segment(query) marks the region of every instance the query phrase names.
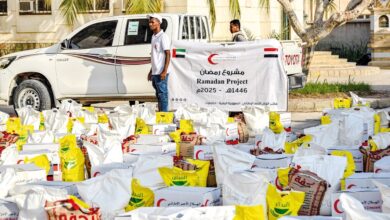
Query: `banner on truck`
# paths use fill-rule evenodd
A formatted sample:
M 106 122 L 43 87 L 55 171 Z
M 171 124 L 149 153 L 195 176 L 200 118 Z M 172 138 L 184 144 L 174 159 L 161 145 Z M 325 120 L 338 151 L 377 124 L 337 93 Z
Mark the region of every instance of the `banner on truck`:
M 195 103 L 202 107 L 217 107 L 224 110 L 235 111 L 241 110 L 241 106 L 248 105 L 253 105 L 268 106 L 274 111 L 287 111 L 288 87 L 288 79 L 282 64 L 282 48 L 280 43 L 275 40 L 263 40 L 265 41 L 241 43 L 229 45 L 217 43 L 207 43 L 176 41 L 172 42 L 172 49 L 171 72 L 169 76 L 169 104 L 170 109 L 176 109 L 182 105 Z

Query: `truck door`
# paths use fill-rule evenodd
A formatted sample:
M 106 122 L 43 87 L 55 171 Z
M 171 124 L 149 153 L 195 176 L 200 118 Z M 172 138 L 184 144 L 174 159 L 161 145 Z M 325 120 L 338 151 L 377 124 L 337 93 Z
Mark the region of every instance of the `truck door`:
M 58 87 L 60 91 L 63 95 L 118 95 L 116 70 L 115 69 L 115 55 L 117 47 L 117 38 L 119 30 L 119 20 L 115 19 L 100 22 L 89 25 L 74 35 L 68 40 L 69 46 L 57 54 L 56 59 L 56 67 Z
M 118 85 L 119 93 L 135 96 L 154 95 L 155 93 L 151 82 L 147 81 L 147 77 L 151 67 L 151 63 L 150 59 L 151 55 L 151 44 L 152 32 L 149 27 L 148 20 L 145 15 L 144 17 L 124 19 L 120 40 L 121 44 L 118 48 L 116 56 L 116 69 L 118 77 Z M 165 16 L 161 25 L 161 27 L 170 38 L 172 35 L 172 30 L 169 24 L 171 24 L 171 18 Z

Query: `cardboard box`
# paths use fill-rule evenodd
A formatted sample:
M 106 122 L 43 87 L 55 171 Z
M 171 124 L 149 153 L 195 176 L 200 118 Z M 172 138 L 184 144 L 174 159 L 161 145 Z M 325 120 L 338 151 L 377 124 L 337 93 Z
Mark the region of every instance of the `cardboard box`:
M 172 132 L 176 131 L 176 124 L 150 124 L 146 125 L 148 126 L 149 132 L 151 132 L 151 134 L 158 135 L 167 135 Z
M 19 152 L 18 159 L 18 164 L 23 164 L 26 157 L 30 159 L 34 157 L 39 156 L 43 154 L 45 154 L 50 162 L 50 166 L 51 166 L 48 174 L 48 178 L 49 180 L 62 181 L 62 175 L 61 171 L 60 160 L 58 151 L 42 150 L 24 150 Z
M 68 195 L 73 195 L 77 197 L 79 197 L 79 194 L 76 185 L 76 183 L 59 181 L 43 181 L 39 182 L 36 182 L 28 184 L 28 185 L 37 186 L 42 186 L 55 188 L 59 189 L 63 189 L 67 191 Z
M 153 144 L 134 144 L 130 145 L 129 149 L 131 153 L 158 153 L 163 154 L 176 151 L 176 143 L 155 143 Z
M 358 172 L 363 172 L 363 154 L 360 152 L 359 147 L 359 146 L 350 147 L 346 146 L 336 146 L 338 147 L 333 147 L 327 150 L 329 155 L 330 153 L 336 150 L 350 151 L 353 156 L 355 164 L 355 171 Z
M 346 178 L 345 182 L 346 184 L 346 189 L 358 189 L 356 188 L 363 189 L 375 189 L 376 185 L 372 182 L 374 180 L 383 183 L 387 185 L 390 185 L 390 173 L 356 173 Z
M 28 151 L 45 150 L 49 150 L 51 152 L 57 152 L 57 154 L 60 148 L 60 145 L 55 143 L 51 144 L 27 144 L 23 145 L 23 151 Z
M 239 139 L 238 126 L 238 124 L 234 122 L 235 123 L 227 123 L 225 126 L 225 141 L 234 141 Z
M 379 190 L 372 189 L 370 190 L 354 190 L 339 192 L 332 193 L 331 199 L 332 215 L 333 216 L 341 216 L 344 220 L 346 217 L 346 215 L 343 209 L 340 201 L 339 198 L 342 193 L 346 193 L 351 196 L 360 201 L 363 205 L 366 210 L 377 212 L 381 212 L 381 207 L 383 202 Z
M 193 149 L 193 159 L 200 160 L 213 160 L 213 152 L 211 146 L 207 145 L 195 145 Z
M 180 146 L 179 155 L 183 157 L 191 157 L 189 158 L 193 157 L 195 152 L 194 151 L 194 146 L 195 146 L 193 142 L 180 142 Z
M 16 165 L 10 165 L 0 166 L 0 173 L 5 172 L 6 168 L 11 168 L 16 170 L 16 184 L 19 185 L 35 182 L 44 181 L 47 179 L 46 172 L 44 169 L 38 167 L 34 164 L 18 164 Z
M 340 217 L 323 216 L 322 216 L 284 216 L 278 219 L 279 220 L 342 220 L 342 218 Z
M 104 164 L 97 166 L 91 168 L 91 176 L 94 177 L 105 174 L 106 173 L 112 171 L 110 170 L 119 169 L 128 169 L 132 166 L 130 164 L 124 163 L 110 163 L 108 164 Z
M 170 142 L 171 139 L 170 139 L 169 135 L 151 135 L 139 134 L 137 140 L 137 144 L 147 144 L 162 143 L 166 143 Z
M 19 210 L 16 204 L 16 203 L 9 202 L 4 200 L 0 200 L 0 220 L 17 220 L 19 215 Z
M 281 154 L 263 154 L 265 155 L 261 155 L 257 156 L 253 167 L 258 168 L 270 169 L 274 169 L 288 167 L 290 164 L 292 160 L 293 155 Z
M 388 157 L 384 156 L 386 157 L 384 157 L 374 163 L 374 172 L 377 173 L 390 173 L 390 156 Z
M 291 127 L 292 123 L 292 121 L 291 112 L 278 112 L 280 115 L 280 120 L 284 128 L 288 128 Z
M 221 205 L 221 188 L 194 187 L 187 187 L 176 186 L 172 187 L 168 187 L 160 189 L 155 191 L 155 202 L 154 207 L 194 207 L 213 206 L 217 206 Z

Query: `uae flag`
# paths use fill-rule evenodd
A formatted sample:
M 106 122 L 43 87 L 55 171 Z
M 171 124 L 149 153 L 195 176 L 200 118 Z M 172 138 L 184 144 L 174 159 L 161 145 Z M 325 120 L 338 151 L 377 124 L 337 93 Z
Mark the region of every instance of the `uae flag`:
M 264 58 L 277 58 L 278 56 L 278 48 L 264 48 Z
M 184 49 L 173 49 L 173 55 L 171 55 L 175 58 L 185 58 L 186 50 Z

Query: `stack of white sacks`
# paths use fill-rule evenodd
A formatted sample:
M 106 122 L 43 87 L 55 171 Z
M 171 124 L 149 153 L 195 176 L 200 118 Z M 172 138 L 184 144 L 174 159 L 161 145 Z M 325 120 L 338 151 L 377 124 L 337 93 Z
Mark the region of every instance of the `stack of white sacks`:
M 278 132 L 270 128 L 269 109 L 256 106 L 247 106 L 242 108 L 249 138 L 241 143 L 236 142 L 242 135 L 234 121 L 228 121 L 228 113 L 215 108 L 202 108 L 195 106 L 184 106 L 174 111 L 174 120 L 167 123 L 158 123 L 155 104 L 147 104 L 132 106 L 119 106 L 113 110 L 88 109 L 71 100 L 64 100 L 59 109 L 38 112 L 28 107 L 16 110 L 22 125 L 30 126 L 26 135 L 19 130 L 19 142 L 9 144 L 0 142 L 0 219 L 209 219 L 351 219 L 355 220 L 372 219 L 390 219 L 390 157 L 383 156 L 372 165 L 375 172 L 365 172 L 365 159 L 358 147 L 365 146 L 371 136 L 379 150 L 386 149 L 390 142 L 390 133 L 380 133 L 374 136 L 376 111 L 367 107 L 352 109 L 331 109 L 323 111 L 331 118 L 331 123 L 305 129 L 306 141 L 296 142 L 297 137 L 291 130 L 291 113 L 279 113 L 280 121 L 284 129 Z M 0 112 L 0 131 L 5 131 L 15 124 L 8 115 Z M 134 136 L 140 130 L 140 118 L 150 133 Z M 183 121 L 191 122 L 193 134 L 183 128 Z M 285 143 L 299 143 L 296 148 L 287 150 Z M 73 147 L 71 139 L 75 135 L 78 145 Z M 309 210 L 312 216 L 297 216 Z M 2 133 L 0 140 L 10 138 Z M 387 123 L 382 115 L 382 127 Z M 319 192 L 322 196 L 318 198 L 313 192 Z M 190 148 L 185 154 L 179 150 Z M 307 203 L 314 200 L 317 205 Z M 203 137 L 200 141 L 194 140 Z

